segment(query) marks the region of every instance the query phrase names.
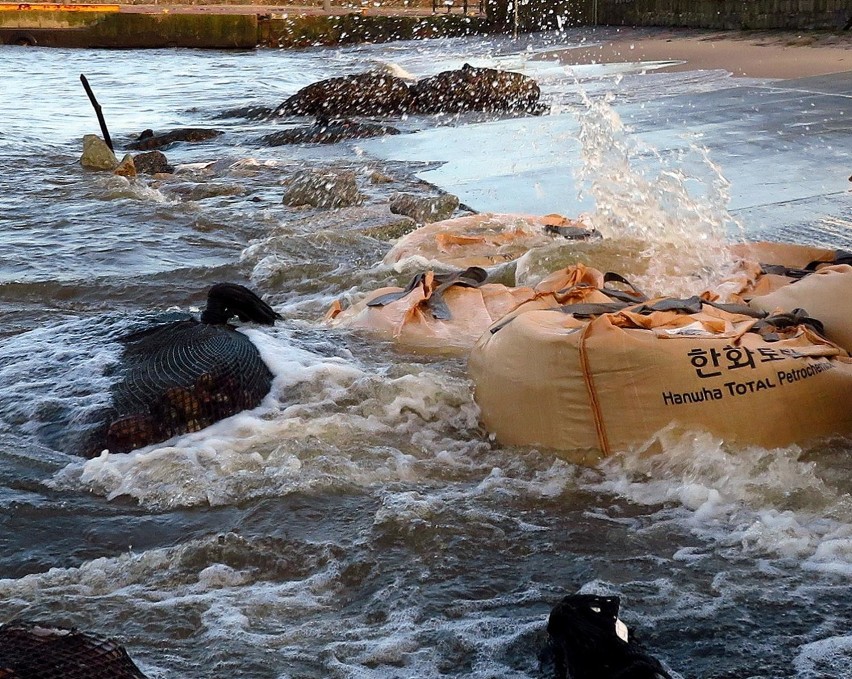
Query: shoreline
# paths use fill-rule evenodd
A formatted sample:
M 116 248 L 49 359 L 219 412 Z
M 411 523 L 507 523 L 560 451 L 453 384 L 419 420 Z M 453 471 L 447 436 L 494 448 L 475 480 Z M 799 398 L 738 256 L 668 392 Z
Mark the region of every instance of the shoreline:
M 587 45 L 561 50 L 560 61 L 566 65 L 655 61 L 675 61 L 679 63 L 664 67 L 669 71 L 708 70 L 723 69 L 738 77 L 791 79 L 852 71 L 852 35 L 828 32 L 758 31 L 710 31 L 691 29 L 605 28 L 590 32 Z

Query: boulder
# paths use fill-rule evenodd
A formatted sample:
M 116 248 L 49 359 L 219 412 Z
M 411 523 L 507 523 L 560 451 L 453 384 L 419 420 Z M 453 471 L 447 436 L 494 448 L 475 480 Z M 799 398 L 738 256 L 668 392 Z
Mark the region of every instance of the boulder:
M 114 174 L 127 177 L 135 177 L 137 174 L 137 169 L 135 166 L 133 158 L 130 154 L 126 154 L 114 171 Z
M 466 64 L 461 69 L 442 72 L 434 76 L 422 79 L 410 87 L 415 100 L 415 111 L 422 113 L 455 113 L 468 111 L 505 112 L 515 111 L 540 112 L 538 104 L 540 89 L 533 79 L 523 74 L 486 68 L 476 68 Z
M 119 162 L 114 153 L 100 137 L 90 134 L 83 137 L 83 153 L 80 160 L 81 165 L 85 168 L 96 170 L 106 170 L 111 171 L 118 167 Z
M 453 194 L 444 194 L 437 196 L 428 196 L 424 197 L 406 193 L 396 193 L 391 196 L 389 204 L 391 213 L 405 215 L 410 217 L 420 224 L 442 221 L 450 218 L 459 205 L 459 199 Z
M 397 115 L 408 111 L 412 108 L 414 101 L 412 94 L 405 80 L 389 74 L 368 72 L 319 81 L 303 88 L 283 102 L 274 112 L 278 115 L 347 116 L 356 115 L 376 116 Z
M 393 134 L 400 134 L 399 130 L 389 126 L 367 123 L 360 123 L 346 119 L 334 119 L 320 118 L 312 125 L 294 128 L 270 134 L 262 138 L 263 142 L 271 146 L 275 146 L 291 144 L 333 144 L 347 139 L 368 138 Z
M 174 173 L 174 167 L 168 163 L 166 156 L 161 152 L 155 150 L 135 155 L 133 159 L 137 172 L 141 174 L 148 174 L 152 175 L 162 173 Z
M 194 128 L 181 128 L 157 135 L 150 129 L 143 131 L 135 141 L 125 145 L 126 149 L 137 150 L 151 150 L 164 148 L 179 142 L 197 142 L 212 139 L 224 133 L 216 129 Z
M 299 172 L 292 177 L 286 190 L 283 199 L 284 204 L 294 207 L 306 205 L 321 208 L 337 208 L 361 204 L 364 198 L 359 192 L 355 173 L 351 171 L 327 170 L 310 169 Z
M 618 618 L 620 599 L 616 597 L 577 594 L 564 598 L 551 612 L 547 626 L 551 644 L 549 651 L 553 657 L 554 679 L 599 679 L 620 677 L 634 679 L 671 679 L 671 676 L 659 661 L 647 653 L 632 637 L 625 626 Z
M 370 173 L 370 182 L 373 184 L 383 184 L 392 183 L 395 181 L 392 177 L 377 170 Z
M 261 120 L 271 117 L 274 113 L 275 109 L 269 106 L 255 105 L 251 105 L 225 110 L 214 116 L 216 119 L 239 118 L 244 118 L 254 120 Z

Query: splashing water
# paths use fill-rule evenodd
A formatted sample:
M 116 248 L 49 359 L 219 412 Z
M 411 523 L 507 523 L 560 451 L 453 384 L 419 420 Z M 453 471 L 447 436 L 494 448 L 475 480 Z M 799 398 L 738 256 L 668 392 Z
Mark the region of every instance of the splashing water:
M 669 161 L 657 150 L 640 142 L 631 135 L 612 106 L 613 94 L 594 100 L 582 93 L 584 107 L 579 114 L 582 163 L 575 174 L 582 198 L 589 195 L 597 206 L 588 221 L 607 238 L 634 243 L 639 256 L 649 260 L 648 270 L 640 283 L 649 294 L 658 293 L 688 295 L 698 293 L 720 282 L 733 271 L 726 241 L 726 227 L 735 222 L 728 212 L 729 183 L 710 159 L 706 149 L 692 143 L 680 151 L 675 163 Z M 688 173 L 687 168 L 693 169 L 696 176 Z

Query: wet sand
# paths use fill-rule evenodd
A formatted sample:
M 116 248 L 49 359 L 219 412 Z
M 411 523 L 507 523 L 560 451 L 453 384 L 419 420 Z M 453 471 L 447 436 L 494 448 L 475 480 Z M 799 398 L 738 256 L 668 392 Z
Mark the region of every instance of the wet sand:
M 567 64 L 584 64 L 653 61 L 679 61 L 669 70 L 723 69 L 742 77 L 789 79 L 852 71 L 852 33 L 766 31 L 742 32 L 699 31 L 690 29 L 602 28 L 590 34 L 588 46 L 565 50 L 561 60 Z

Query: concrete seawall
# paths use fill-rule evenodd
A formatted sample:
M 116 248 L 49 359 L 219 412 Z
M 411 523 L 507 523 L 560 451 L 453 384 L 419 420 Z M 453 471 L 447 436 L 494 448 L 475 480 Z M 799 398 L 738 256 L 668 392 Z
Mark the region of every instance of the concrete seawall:
M 520 12 L 518 23 L 522 30 L 539 30 L 568 25 L 603 25 L 658 26 L 748 30 L 753 29 L 835 30 L 843 28 L 852 17 L 852 0 L 700 0 L 528 0 L 518 4 Z M 487 12 L 490 19 L 498 26 L 506 28 L 514 25 L 513 0 L 487 0 Z
M 484 17 L 457 13 L 433 14 L 428 10 L 407 11 L 399 9 L 361 11 L 338 7 L 329 12 L 313 7 L 231 5 L 227 6 L 175 5 L 163 6 L 101 5 L 66 5 L 42 3 L 23 5 L 0 4 L 0 44 L 10 44 L 53 47 L 118 48 L 153 48 L 176 47 L 229 49 L 252 49 L 259 46 L 290 47 L 384 41 L 425 37 L 458 36 L 487 31 L 488 25 Z
M 753 0 L 747 3 L 740 0 L 597 0 L 597 19 L 600 24 L 650 26 L 674 26 L 719 29 L 841 29 L 852 16 L 852 0 Z

